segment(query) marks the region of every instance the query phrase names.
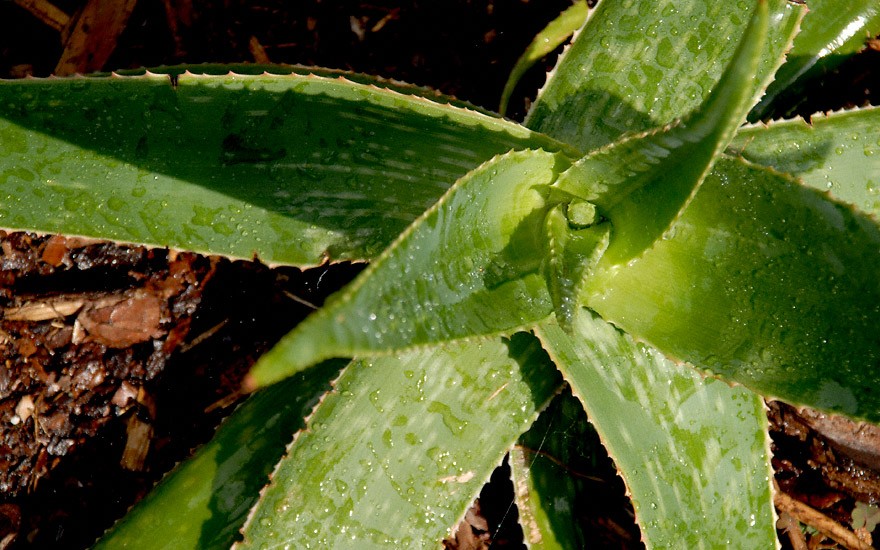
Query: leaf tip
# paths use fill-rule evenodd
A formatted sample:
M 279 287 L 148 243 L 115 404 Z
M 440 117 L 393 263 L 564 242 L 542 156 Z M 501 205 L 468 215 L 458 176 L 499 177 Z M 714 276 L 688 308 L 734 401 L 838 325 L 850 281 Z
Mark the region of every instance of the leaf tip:
M 246 374 L 241 384 L 241 392 L 245 394 L 251 394 L 255 392 L 263 386 L 257 379 L 251 371 L 250 373 Z

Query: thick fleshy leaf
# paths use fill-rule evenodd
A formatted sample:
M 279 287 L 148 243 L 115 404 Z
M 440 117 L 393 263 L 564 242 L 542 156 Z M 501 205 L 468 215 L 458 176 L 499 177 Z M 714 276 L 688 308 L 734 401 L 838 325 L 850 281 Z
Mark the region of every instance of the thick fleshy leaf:
M 741 37 L 758 2 L 740 2 L 735 5 L 711 0 L 695 0 L 691 2 L 622 0 L 600 3 L 552 73 L 527 118 L 526 125 L 587 151 L 603 146 L 616 140 L 624 133 L 645 131 L 671 122 L 696 109 L 708 95 L 733 57 L 738 41 L 729 37 Z M 763 90 L 777 68 L 797 29 L 804 8 L 782 0 L 768 0 L 770 19 L 768 46 L 760 64 L 753 91 Z
M 0 82 L 0 227 L 92 236 L 249 258 L 257 253 L 263 261 L 314 266 L 327 256 L 337 259 L 361 259 L 374 257 L 463 174 L 498 153 L 531 147 L 557 150 L 562 146 L 513 124 L 458 106 L 438 103 L 378 82 L 376 86 L 316 75 L 206 76 L 182 74 L 171 84 L 168 76 L 49 79 Z
M 557 205 L 548 212 L 545 221 L 547 253 L 545 264 L 545 278 L 556 316 L 562 326 L 567 327 L 571 324 L 573 317 L 580 310 L 579 296 L 592 271 L 607 249 L 610 235 L 610 224 L 592 225 L 596 209 L 590 204 L 585 202 L 565 205 Z M 571 221 L 575 217 L 571 211 L 579 206 L 583 208 L 589 206 L 594 213 L 585 220 L 587 227 L 580 228 Z
M 534 324 L 553 312 L 542 270 L 544 254 L 543 225 L 548 187 L 569 164 L 563 156 L 542 151 L 521 151 L 494 158 L 462 179 L 347 287 L 295 329 L 259 361 L 250 374 L 251 384 L 268 384 L 323 359 L 383 353 L 470 337 L 513 332 L 516 328 Z
M 532 324 L 548 316 L 547 295 L 563 324 L 569 323 L 592 262 L 607 266 L 625 263 L 641 253 L 665 232 L 696 191 L 717 152 L 725 146 L 746 113 L 749 84 L 765 40 L 768 12 L 762 3 L 742 39 L 742 45 L 714 91 L 700 110 L 672 128 L 626 139 L 585 157 L 569 169 L 564 157 L 540 151 L 524 151 L 496 158 L 462 179 L 439 203 L 418 220 L 347 289 L 305 322 L 257 364 L 252 373 L 252 383 L 265 384 L 327 358 L 380 353 L 506 331 Z M 552 183 L 552 194 L 573 197 L 595 203 L 613 228 L 609 245 L 607 224 L 579 231 L 568 228 L 567 213 L 549 203 Z
M 880 230 L 873 219 L 809 187 L 802 186 L 775 171 L 732 159 L 721 159 L 671 233 L 632 265 L 613 271 L 598 271 L 590 281 L 588 305 L 608 320 L 667 354 L 741 383 L 763 395 L 779 397 L 790 402 L 876 421 L 880 420 L 880 339 L 875 328 L 880 325 L 880 279 L 876 278 L 880 257 Z
M 166 477 L 145 499 L 141 501 L 99 541 L 95 548 L 176 549 L 228 548 L 240 537 L 239 531 L 275 464 L 282 456 L 292 434 L 304 425 L 304 420 L 321 395 L 330 389 L 330 382 L 344 364 L 327 362 L 307 372 L 253 395 L 221 425 L 213 439 Z
M 750 115 L 750 121 L 767 117 L 772 112 L 775 102 L 782 100 L 799 104 L 798 96 L 803 97 L 803 84 L 813 78 L 832 69 L 864 47 L 866 41 L 880 33 L 880 4 L 875 0 L 851 0 L 844 2 L 833 0 L 809 0 L 809 10 L 784 64 L 777 72 L 765 95 Z
M 706 548 L 710 547 L 771 548 L 776 540 L 768 458 L 769 446 L 762 399 L 743 388 L 732 388 L 719 380 L 705 379 L 690 368 L 674 364 L 620 332 L 595 316 L 578 316 L 571 336 L 551 322 L 544 323 L 536 333 L 577 395 L 628 486 L 647 547 Z
M 525 541 L 531 549 L 540 550 L 586 548 L 590 547 L 590 530 L 584 519 L 599 510 L 608 513 L 603 516 L 614 522 L 617 518 L 616 513 L 625 514 L 622 494 L 616 502 L 611 498 L 620 490 L 599 477 L 607 466 L 595 458 L 603 452 L 595 430 L 588 421 L 581 402 L 566 390 L 555 398 L 510 452 L 510 464 L 517 507 Z
M 508 339 L 493 339 L 480 344 L 453 345 L 351 364 L 309 420 L 308 429 L 298 435 L 279 466 L 246 527 L 244 547 L 312 546 L 322 548 L 433 548 L 456 525 L 497 464 L 562 383 L 535 337 L 521 332 Z
M 715 88 L 700 108 L 679 123 L 644 136 L 621 140 L 586 156 L 561 175 L 554 187 L 595 204 L 599 215 L 609 219 L 613 228 L 609 247 L 598 263 L 606 267 L 629 262 L 644 251 L 668 229 L 696 192 L 719 152 L 729 141 L 746 116 L 752 92 L 752 80 L 764 47 L 768 23 L 767 5 L 761 2 L 740 41 L 740 45 Z
M 880 219 L 880 125 L 880 107 L 872 107 L 850 111 L 814 116 L 809 124 L 801 118 L 746 127 L 739 132 L 730 147 L 731 151 L 740 154 L 746 159 L 796 176 L 811 187 L 827 191 L 836 198 L 854 205 Z
M 586 0 L 577 0 L 552 21 L 540 32 L 536 35 L 523 54 L 517 61 L 509 76 L 502 93 L 499 109 L 500 114 L 505 113 L 511 95 L 522 76 L 536 63 L 543 57 L 549 54 L 571 37 L 574 32 L 583 25 L 589 12 L 589 8 Z

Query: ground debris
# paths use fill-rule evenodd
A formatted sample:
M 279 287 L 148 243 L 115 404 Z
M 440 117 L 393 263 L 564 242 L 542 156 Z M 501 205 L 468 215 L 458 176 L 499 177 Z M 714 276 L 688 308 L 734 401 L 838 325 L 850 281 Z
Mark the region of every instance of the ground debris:
M 167 251 L 135 247 L 122 251 L 107 243 L 59 237 L 38 237 L 24 233 L 11 233 L 2 239 L 0 302 L 2 307 L 0 352 L 3 359 L 0 365 L 0 488 L 6 496 L 34 490 L 63 456 L 94 435 L 124 408 L 114 404 L 114 397 L 127 385 L 149 381 L 160 372 L 174 349 L 165 338 L 172 327 L 184 327 L 200 298 L 202 286 L 212 272 L 212 263 L 193 254 L 178 254 L 170 261 Z M 101 288 L 107 278 L 112 284 Z
M 876 468 L 880 460 L 880 438 L 876 434 L 876 427 L 861 424 L 843 418 L 826 415 L 810 409 L 798 409 L 772 400 L 768 405 L 773 455 L 772 461 L 779 492 L 776 496 L 777 507 L 786 516 L 777 526 L 780 530 L 780 539 L 796 548 L 803 541 L 808 547 L 847 548 L 870 547 L 870 541 L 880 538 L 875 524 L 866 529 L 856 520 L 858 508 L 876 510 L 880 500 L 880 473 Z M 801 524 L 800 532 L 794 531 L 799 520 Z
M 77 238 L 0 232 L 0 548 L 86 548 L 166 472 L 211 437 L 220 420 L 241 400 L 240 383 L 255 360 L 327 297 L 353 278 L 364 265 L 336 264 L 304 271 L 293 268 L 269 268 L 263 264 Z

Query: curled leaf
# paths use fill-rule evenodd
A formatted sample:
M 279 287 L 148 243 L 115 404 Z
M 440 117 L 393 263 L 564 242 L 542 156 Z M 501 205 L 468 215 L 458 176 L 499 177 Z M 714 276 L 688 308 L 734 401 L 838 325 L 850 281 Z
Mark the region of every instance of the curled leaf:
M 669 127 L 640 136 L 626 138 L 586 156 L 561 175 L 554 188 L 593 203 L 599 208 L 599 214 L 608 218 L 613 226 L 611 241 L 600 263 L 606 268 L 628 262 L 648 248 L 666 232 L 696 192 L 719 152 L 729 142 L 738 126 L 744 121 L 752 94 L 752 81 L 763 51 L 768 25 L 768 8 L 766 2 L 760 2 L 733 58 L 717 85 L 701 107 L 680 122 Z

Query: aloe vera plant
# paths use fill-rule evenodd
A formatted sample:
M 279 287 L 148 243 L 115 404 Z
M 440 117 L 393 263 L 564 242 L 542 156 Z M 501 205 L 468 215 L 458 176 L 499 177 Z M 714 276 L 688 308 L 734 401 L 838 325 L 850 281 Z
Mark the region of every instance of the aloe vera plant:
M 213 441 L 169 476 L 98 543 L 105 547 L 226 547 L 236 542 L 241 547 L 430 547 L 450 533 L 502 457 L 509 453 L 527 543 L 541 548 L 578 547 L 583 533 L 569 519 L 580 486 L 565 474 L 566 441 L 545 427 L 560 411 L 581 408 L 597 430 L 627 485 L 646 545 L 768 547 L 776 543 L 767 430 L 762 395 L 878 423 L 880 289 L 873 268 L 879 264 L 877 108 L 866 108 L 780 123 L 742 125 L 772 110 L 773 98 L 812 68 L 853 46 L 837 39 L 855 28 L 880 31 L 876 6 L 866 1 L 824 26 L 812 22 L 839 12 L 831 2 L 815 2 L 803 25 L 804 6 L 779 0 L 730 5 L 702 0 L 647 2 L 606 0 L 593 10 L 541 90 L 524 126 L 425 91 L 355 75 L 296 68 L 202 70 L 205 74 L 160 74 L 3 82 L 0 86 L 0 227 L 83 235 L 236 256 L 305 267 L 336 260 L 369 260 L 366 271 L 259 360 L 247 381 L 257 393 L 221 427 Z M 526 454 L 537 443 L 554 461 Z M 567 383 L 575 398 L 559 393 Z

